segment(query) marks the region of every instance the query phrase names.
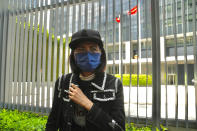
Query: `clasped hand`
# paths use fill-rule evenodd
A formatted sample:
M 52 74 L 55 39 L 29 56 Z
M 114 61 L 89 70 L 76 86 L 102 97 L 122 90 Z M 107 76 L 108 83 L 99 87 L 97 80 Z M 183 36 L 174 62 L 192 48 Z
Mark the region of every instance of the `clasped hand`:
M 89 111 L 92 107 L 93 106 L 93 102 L 89 99 L 87 97 L 82 91 L 79 87 L 73 84 L 72 83 L 70 88 L 69 86 L 69 91 L 68 95 L 69 93 L 69 98 L 75 103 L 83 107 L 87 110 Z

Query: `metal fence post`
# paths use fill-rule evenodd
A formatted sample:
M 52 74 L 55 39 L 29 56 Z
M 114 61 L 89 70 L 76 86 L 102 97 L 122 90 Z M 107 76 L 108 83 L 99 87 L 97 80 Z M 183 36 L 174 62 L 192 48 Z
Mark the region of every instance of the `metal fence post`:
M 2 70 L 1 72 L 2 62 L 2 40 L 3 36 L 2 38 L 3 23 L 3 8 L 2 10 L 3 5 L 2 7 L 3 4 L 0 4 L 0 53 L 1 51 L 0 56 L 0 76 L 1 74 Z M 1 95 L 2 97 L 2 88 L 4 87 L 1 86 L 2 84 L 1 85 L 2 82 L 0 78 L 0 97 Z M 3 101 L 1 96 L 0 99 L 0 108 L 2 108 Z
M 5 89 L 5 67 L 6 69 L 5 65 L 6 59 L 5 59 L 7 38 L 8 22 L 8 11 L 7 4 L 8 6 L 8 1 L 4 0 L 2 0 L 0 6 L 0 50 L 1 48 L 0 57 L 0 108 L 3 108 L 4 106 L 4 101 L 5 97 L 4 99 L 5 93 L 4 95 Z
M 153 85 L 152 92 L 152 110 L 153 128 L 156 127 L 158 127 L 159 129 L 160 123 L 160 113 L 161 97 L 160 73 L 160 30 L 159 23 L 160 25 L 159 16 L 159 1 L 157 0 L 151 0 L 151 11 L 152 29 L 152 72 L 152 81 Z

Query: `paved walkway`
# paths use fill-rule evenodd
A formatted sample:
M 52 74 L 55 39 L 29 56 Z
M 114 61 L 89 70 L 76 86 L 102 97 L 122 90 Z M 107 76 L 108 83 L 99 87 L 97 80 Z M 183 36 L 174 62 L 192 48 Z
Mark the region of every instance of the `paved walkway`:
M 137 100 L 137 87 L 134 87 L 130 88 L 130 115 L 133 116 L 137 116 L 137 113 L 139 117 L 146 117 L 146 105 L 147 107 L 147 116 L 150 117 L 152 116 L 152 87 L 148 87 L 147 90 L 147 100 L 146 97 L 146 87 L 139 87 L 138 90 L 138 103 Z M 167 89 L 168 89 L 167 93 L 168 103 L 168 118 L 175 118 L 175 97 L 176 99 L 175 86 L 170 86 L 169 85 Z M 189 86 L 188 89 L 188 119 L 191 120 L 195 120 L 196 113 L 195 112 L 195 90 L 194 86 Z M 185 87 L 183 86 L 178 86 L 178 119 L 184 119 L 185 117 Z M 165 119 L 165 115 L 166 111 L 165 112 L 166 106 L 166 94 L 165 85 L 162 85 L 161 88 L 161 117 Z M 129 87 L 124 87 L 124 94 L 125 112 L 128 117 L 129 103 Z M 138 114 L 137 111 L 137 102 L 138 104 Z M 147 106 L 146 103 L 146 99 L 147 101 Z

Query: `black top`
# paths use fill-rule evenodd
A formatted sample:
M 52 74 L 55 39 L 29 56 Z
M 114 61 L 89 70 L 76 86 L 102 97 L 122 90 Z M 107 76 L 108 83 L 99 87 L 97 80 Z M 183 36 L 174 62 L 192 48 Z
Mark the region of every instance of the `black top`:
M 73 106 L 74 104 L 74 115 L 73 117 L 80 117 L 84 119 L 78 120 L 74 120 L 74 118 L 73 119 L 72 131 L 81 131 L 85 130 L 85 126 L 84 128 L 85 125 L 81 125 L 79 124 L 74 122 L 78 122 L 80 123 L 82 120 L 84 124 L 87 112 L 87 110 L 80 106 L 74 103 Z M 78 77 L 76 77 L 76 79 L 78 86 L 87 97 L 90 98 L 91 84 L 92 80 L 88 81 L 84 81 L 82 80 Z
M 121 81 L 115 77 L 111 75 L 107 74 L 106 76 L 106 80 L 104 80 L 105 76 L 103 72 L 102 74 L 97 74 L 93 80 L 89 82 L 85 82 L 80 80 L 78 75 L 73 75 L 72 82 L 73 83 L 80 86 L 79 87 L 90 100 L 94 103 L 90 111 L 87 111 L 86 116 L 86 122 L 85 127 L 81 127 L 77 125 L 73 122 L 73 118 L 75 103 L 71 102 L 64 101 L 64 98 L 68 98 L 63 91 L 69 89 L 69 84 L 72 74 L 65 75 L 62 80 L 60 86 L 61 92 L 58 88 L 59 78 L 56 82 L 55 87 L 54 98 L 51 112 L 50 112 L 46 126 L 46 131 L 57 131 L 58 128 L 61 131 L 121 131 L 125 130 L 125 119 L 124 104 L 123 89 Z M 104 82 L 105 84 L 104 89 L 101 88 Z M 61 93 L 60 97 L 57 96 Z

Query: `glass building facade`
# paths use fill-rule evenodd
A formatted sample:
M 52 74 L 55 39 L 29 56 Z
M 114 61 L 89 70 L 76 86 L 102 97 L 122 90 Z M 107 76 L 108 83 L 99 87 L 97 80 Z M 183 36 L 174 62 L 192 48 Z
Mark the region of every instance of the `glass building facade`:
M 69 34 L 76 32 L 80 27 L 81 29 L 85 28 L 86 17 L 85 14 L 87 7 L 87 28 L 92 28 L 100 31 L 103 41 L 106 42 L 107 47 L 108 69 L 108 73 L 119 73 L 118 63 L 115 67 L 115 72 L 114 72 L 112 63 L 113 59 L 118 60 L 120 59 L 120 53 L 119 55 L 120 48 L 119 44 L 120 40 L 120 34 L 119 36 L 120 29 L 119 24 L 115 20 L 115 18 L 120 16 L 121 10 L 120 0 L 115 0 L 115 12 L 113 17 L 113 0 L 108 0 L 108 7 L 106 7 L 106 0 L 100 0 L 101 11 L 101 15 L 99 17 L 99 2 L 95 1 L 93 5 L 91 1 L 88 4 L 82 3 L 80 8 L 79 4 L 71 5 L 69 13 L 69 27 L 64 26 L 64 30 L 58 25 L 58 34 L 59 36 L 62 29 L 64 35 L 69 29 Z M 122 42 L 123 44 L 122 57 L 124 61 L 123 66 L 123 74 L 129 74 L 129 70 L 130 66 L 129 64 L 130 54 L 132 54 L 131 58 L 134 59 L 138 58 L 143 59 L 152 58 L 151 31 L 151 9 L 150 2 L 143 0 L 138 1 L 138 14 L 128 15 L 128 11 L 137 5 L 137 0 L 130 0 L 130 9 L 129 8 L 129 0 L 123 0 L 122 11 L 122 16 L 121 20 L 122 24 Z M 172 60 L 175 56 L 176 43 L 177 43 L 177 56 L 184 56 L 184 42 L 183 17 L 182 12 L 183 4 L 181 0 L 176 0 L 174 5 L 173 0 L 166 0 L 164 5 L 163 0 L 160 0 L 160 22 L 161 50 L 162 56 L 167 55 L 165 56 L 170 58 L 167 60 L 168 64 L 168 84 L 175 84 L 175 61 Z M 188 84 L 193 84 L 191 80 L 193 79 L 194 71 L 194 60 L 189 58 L 193 56 L 193 36 L 192 32 L 193 30 L 192 1 L 188 0 L 184 2 L 185 14 L 185 20 L 186 46 L 186 50 L 188 58 Z M 180 76 L 178 80 L 178 84 L 183 84 L 184 80 L 184 64 L 183 59 L 178 59 L 178 73 Z M 151 66 L 147 70 L 145 67 L 145 61 L 141 63 L 141 72 L 142 74 L 149 70 L 148 72 L 151 74 Z M 164 61 L 161 57 L 161 71 L 163 75 L 165 74 L 164 67 Z M 64 9 L 64 23 L 66 23 L 67 11 L 66 6 Z M 61 10 L 59 7 L 59 18 L 58 23 L 60 23 L 61 14 Z M 94 21 L 92 21 L 92 7 L 94 10 Z M 163 19 L 163 10 L 165 4 L 165 19 Z M 108 23 L 107 30 L 107 37 L 105 37 L 106 33 L 106 23 Z M 165 44 L 163 40 L 164 36 L 164 27 L 165 29 Z M 133 68 L 137 68 L 137 64 L 133 63 Z M 106 8 L 108 10 L 107 19 L 106 16 Z M 164 78 L 166 77 L 162 77 L 162 83 L 164 83 Z M 115 29 L 112 27 L 115 22 Z M 115 47 L 113 50 L 113 45 L 115 42 Z M 141 47 L 137 46 L 139 41 L 140 46 Z M 55 27 L 55 23 L 53 23 L 53 27 Z M 132 73 L 136 73 L 134 69 Z M 115 35 L 112 34 L 115 30 Z M 133 50 L 128 50 L 129 47 Z M 99 19 L 101 23 L 99 26 Z M 175 40 L 175 35 L 176 33 L 176 42 Z M 73 13 L 73 7 L 75 11 Z M 79 16 L 81 17 L 79 22 Z M 131 24 L 129 19 L 131 18 Z M 174 24 L 173 22 L 177 22 Z

